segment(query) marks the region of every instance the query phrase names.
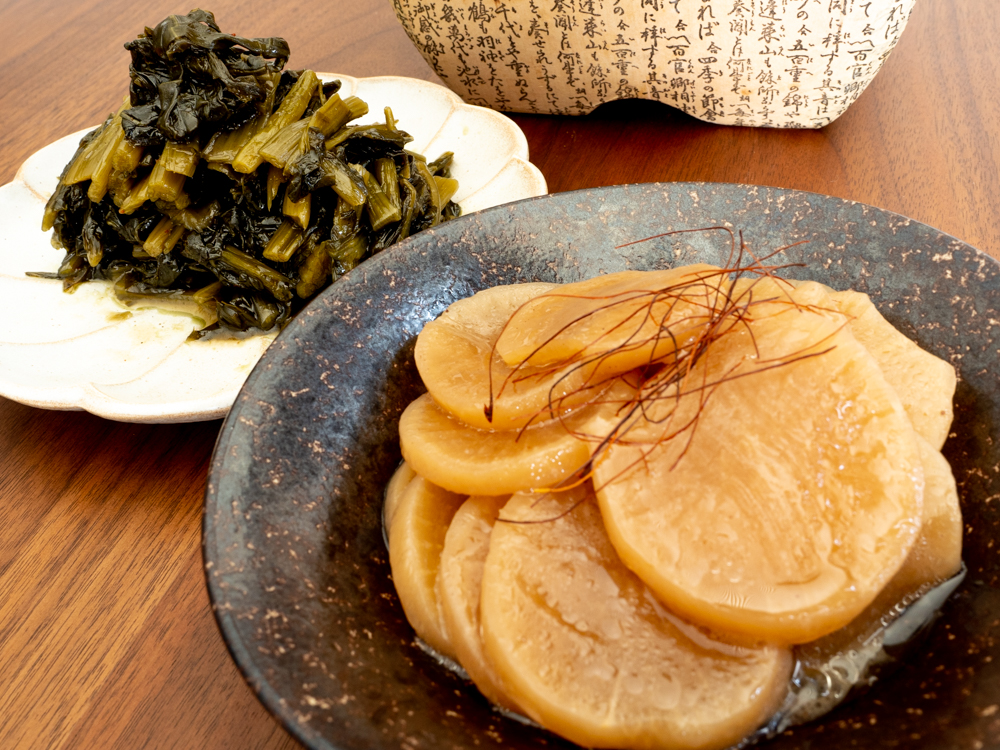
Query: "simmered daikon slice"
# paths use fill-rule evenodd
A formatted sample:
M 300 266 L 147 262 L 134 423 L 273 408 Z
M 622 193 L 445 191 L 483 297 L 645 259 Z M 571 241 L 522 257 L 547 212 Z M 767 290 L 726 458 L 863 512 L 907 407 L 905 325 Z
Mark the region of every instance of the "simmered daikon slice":
M 899 571 L 866 609 L 848 625 L 817 641 L 804 645 L 797 650 L 797 656 L 807 666 L 818 668 L 834 657 L 851 659 L 851 652 L 864 655 L 874 635 L 902 609 L 909 605 L 923 591 L 952 577 L 961 570 L 962 520 L 955 480 L 947 459 L 925 439 L 917 437 L 925 478 L 922 527 L 920 535 Z M 882 644 L 874 643 L 876 649 Z
M 893 585 L 912 591 L 926 584 L 936 584 L 956 574 L 961 568 L 962 537 L 963 531 L 961 511 L 955 478 L 947 459 L 927 440 L 918 438 L 925 479 L 923 523 L 920 536 L 902 568 L 893 580 Z
M 934 448 L 940 450 L 948 435 L 953 416 L 952 403 L 956 385 L 956 371 L 950 363 L 922 349 L 898 330 L 881 315 L 866 294 L 852 291 L 830 292 L 831 298 L 839 309 L 851 317 L 851 329 L 858 341 L 867 348 L 879 364 L 889 384 L 896 390 L 918 434 L 925 438 Z
M 383 506 L 383 524 L 387 537 L 391 529 L 392 521 L 404 492 L 416 475 L 412 468 L 403 460 L 394 473 L 386 487 Z
M 496 351 L 509 366 L 525 362 L 537 366 L 551 365 L 603 356 L 602 371 L 604 375 L 627 371 L 668 355 L 691 339 L 703 334 L 704 326 L 712 317 L 729 283 L 724 272 L 713 266 L 698 264 L 668 270 L 647 272 L 623 271 L 561 286 L 526 303 L 510 320 L 496 343 Z
M 557 288 L 555 284 L 533 283 L 494 287 L 454 303 L 440 316 L 426 325 L 417 338 L 415 360 L 423 382 L 439 406 L 467 424 L 482 429 L 507 430 L 542 421 L 587 401 L 600 390 L 599 385 L 590 379 L 592 368 L 510 367 L 493 350 L 493 346 L 511 315 L 532 298 Z
M 406 460 L 418 474 L 451 491 L 466 494 L 509 494 L 523 489 L 551 487 L 575 473 L 589 461 L 591 445 L 586 438 L 595 407 L 585 407 L 562 418 L 519 431 L 486 431 L 470 427 L 439 408 L 429 394 L 424 394 L 410 404 L 402 414 L 399 426 L 401 451 Z
M 473 496 L 467 499 L 456 513 L 448 529 L 442 554 L 437 581 L 437 594 L 447 634 L 456 658 L 483 694 L 493 703 L 515 711 L 520 710 L 510 697 L 484 653 L 480 628 L 480 599 L 483 569 L 488 551 L 491 532 L 500 510 L 510 497 Z
M 851 332 L 876 360 L 890 386 L 895 389 L 917 433 L 929 441 L 934 448 L 940 449 L 946 440 L 953 417 L 952 403 L 957 380 L 954 366 L 922 349 L 883 317 L 867 295 L 853 290 L 836 291 L 816 282 L 742 278 L 735 285 L 735 294 L 746 293 L 752 288 L 755 299 L 780 298 L 794 285 L 798 296 L 809 295 L 814 305 L 840 311 L 848 317 Z
M 664 750 L 671 748 L 725 748 L 740 740 L 767 720 L 785 697 L 791 662 L 789 651 L 774 646 L 738 647 L 720 642 L 669 612 L 631 571 L 621 563 L 608 539 L 590 487 L 541 497 L 526 492 L 512 497 L 493 529 L 482 581 L 481 610 L 483 638 L 487 656 L 521 708 L 538 723 L 583 746 Z
M 840 313 L 777 302 L 753 306 L 750 323 L 717 340 L 680 385 L 680 396 L 647 405 L 652 422 L 641 423 L 611 447 L 596 469 L 595 482 L 610 537 L 623 559 L 672 609 L 711 628 L 787 643 L 815 640 L 847 623 L 865 609 L 903 564 L 920 531 L 923 473 L 914 431 L 895 391 L 888 385 L 873 357 L 855 340 Z
M 417 475 L 409 484 L 399 501 L 389 532 L 389 554 L 393 580 L 406 617 L 420 638 L 439 653 L 454 658 L 441 615 L 436 589 L 436 580 L 448 525 L 465 498 L 439 487 Z
M 812 281 L 791 280 L 775 276 L 759 276 L 752 274 L 742 276 L 733 282 L 730 293 L 733 305 L 745 310 L 752 316 L 756 314 L 772 315 L 783 307 L 805 308 L 806 310 L 825 315 L 849 325 L 849 316 L 842 313 L 830 295 L 833 290 L 822 284 Z

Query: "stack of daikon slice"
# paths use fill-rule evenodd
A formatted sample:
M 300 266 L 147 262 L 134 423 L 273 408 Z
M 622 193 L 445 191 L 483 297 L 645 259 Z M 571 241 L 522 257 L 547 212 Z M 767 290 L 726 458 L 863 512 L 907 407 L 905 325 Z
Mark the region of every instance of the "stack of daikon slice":
M 529 284 L 492 288 L 454 304 L 418 336 L 415 359 L 428 392 L 409 405 L 399 422 L 403 463 L 386 490 L 385 516 L 393 577 L 406 615 L 423 642 L 461 664 L 486 697 L 584 746 L 629 748 L 724 748 L 764 725 L 784 701 L 795 656 L 820 660 L 867 637 L 899 602 L 955 574 L 961 566 L 961 521 L 954 479 L 940 451 L 950 429 L 955 376 L 952 366 L 920 349 L 883 319 L 865 295 L 755 274 L 737 277 L 710 265 L 651 272 L 622 272 L 568 285 Z

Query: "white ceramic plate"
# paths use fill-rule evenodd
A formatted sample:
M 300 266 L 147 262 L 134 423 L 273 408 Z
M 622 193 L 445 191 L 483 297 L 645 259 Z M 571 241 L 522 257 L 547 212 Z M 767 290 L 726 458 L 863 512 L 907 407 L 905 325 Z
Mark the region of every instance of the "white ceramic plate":
M 127 310 L 113 299 L 105 282 L 87 282 L 71 294 L 62 293 L 60 281 L 26 277 L 28 271 L 56 271 L 65 253 L 51 247 L 49 236 L 40 229 L 45 202 L 56 186 L 60 172 L 71 157 L 85 131 L 67 136 L 33 154 L 22 166 L 12 183 L 0 187 L 0 308 L 6 320 L 18 322 L 0 331 L 0 396 L 41 408 L 82 410 L 120 421 L 161 423 L 207 420 L 226 415 L 245 379 L 275 335 L 230 339 L 187 340 L 194 327 L 190 318 L 149 309 Z M 546 182 L 538 169 L 528 162 L 527 139 L 510 119 L 492 110 L 467 105 L 447 89 L 425 81 L 399 77 L 362 78 L 321 73 L 324 79 L 340 78 L 343 95 L 357 95 L 369 104 L 369 113 L 360 123 L 382 120 L 384 107 L 391 106 L 400 128 L 415 138 L 408 147 L 435 159 L 443 151 L 455 152 L 452 174 L 461 185 L 455 198 L 465 213 L 546 193 Z

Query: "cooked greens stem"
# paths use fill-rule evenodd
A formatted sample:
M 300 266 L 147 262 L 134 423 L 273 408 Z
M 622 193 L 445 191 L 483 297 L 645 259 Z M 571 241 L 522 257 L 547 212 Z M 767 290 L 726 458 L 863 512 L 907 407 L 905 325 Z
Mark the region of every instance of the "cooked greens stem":
M 262 330 L 269 330 L 274 327 L 280 314 L 280 309 L 276 304 L 257 295 L 254 298 L 254 304 Z
M 210 170 L 218 172 L 235 181 L 239 179 L 238 174 L 232 169 L 231 164 L 219 162 L 208 162 L 207 165 Z
M 55 208 L 59 193 L 62 186 L 60 184 L 48 199 L 44 208 L 41 228 L 43 232 L 49 232 L 54 226 L 59 213 Z M 61 244 L 55 236 L 50 239 L 54 247 L 61 248 Z
M 190 293 L 193 298 L 201 302 L 211 301 L 217 298 L 218 294 L 221 289 L 222 285 L 221 281 L 215 281 L 205 286 Z
M 348 96 L 342 99 L 349 109 L 351 113 L 349 121 L 362 117 L 369 113 L 369 105 L 361 99 L 355 96 Z
M 351 270 L 357 265 L 367 252 L 368 248 L 368 244 L 365 238 L 360 235 L 355 235 L 342 242 L 328 247 L 328 252 L 333 262 L 340 264 L 340 269 L 344 272 Z
M 399 184 L 407 195 L 402 198 L 402 213 L 400 231 L 400 240 L 406 239 L 409 235 L 417 199 L 417 195 L 416 190 L 408 180 L 400 179 Z
M 260 156 L 270 164 L 283 170 L 303 154 L 308 144 L 308 140 L 304 139 L 309 127 L 309 120 L 304 119 L 292 123 L 277 131 L 260 149 Z
M 358 214 L 356 207 L 344 199 L 338 198 L 334 213 L 331 231 L 334 238 L 338 241 L 342 241 L 357 232 Z
M 97 133 L 88 143 L 86 147 L 79 151 L 61 178 L 61 184 L 69 185 L 84 181 L 92 178 L 96 170 L 105 158 L 110 159 L 113 152 L 109 154 L 109 148 L 112 143 L 117 143 L 118 135 L 117 130 L 121 130 L 121 108 L 116 114 L 111 116 L 98 128 Z
M 318 109 L 312 115 L 309 121 L 309 127 L 320 131 L 325 137 L 329 137 L 350 121 L 368 113 L 368 107 L 366 103 L 352 95 L 343 100 L 338 94 L 334 94 Z
M 203 156 L 211 165 L 220 163 L 231 164 L 241 150 L 258 132 L 263 122 L 263 117 L 258 117 L 248 121 L 241 126 L 231 131 L 217 133 L 203 152 Z
M 348 125 L 341 128 L 328 139 L 325 141 L 325 148 L 329 151 L 333 149 L 348 138 L 354 133 L 361 129 L 361 126 L 354 126 Z
M 308 248 L 304 259 L 299 267 L 299 281 L 296 287 L 296 295 L 302 299 L 307 299 L 326 284 L 330 276 L 331 260 L 327 247 L 330 241 L 318 243 Z
M 169 202 L 176 202 L 182 191 L 186 177 L 182 174 L 171 171 L 166 168 L 166 162 L 162 155 L 151 170 L 148 186 L 149 200 L 161 200 Z
M 119 213 L 128 215 L 133 213 L 144 204 L 149 197 L 149 190 L 148 188 L 151 174 L 146 176 L 134 184 L 119 208 Z
M 122 278 L 114 286 L 115 297 L 128 308 L 153 308 L 171 312 L 178 312 L 189 315 L 199 321 L 201 328 L 214 324 L 218 319 L 218 309 L 216 297 L 220 284 L 214 283 L 201 289 L 192 291 L 136 291 L 130 288 L 127 278 Z
M 126 139 L 122 139 L 113 155 L 112 163 L 115 171 L 130 175 L 137 169 L 142 158 L 144 149 L 140 146 L 136 146 L 132 144 Z
M 449 151 L 443 153 L 436 159 L 428 164 L 428 167 L 434 176 L 445 176 L 442 172 L 447 172 L 450 168 L 454 158 L 454 153 Z
M 458 190 L 459 185 L 458 181 L 452 178 L 447 178 L 434 175 L 433 179 L 436 184 L 442 208 L 451 200 Z
M 190 205 L 191 201 L 190 195 L 182 188 L 175 199 L 169 203 L 160 202 L 157 207 L 161 212 L 167 210 L 168 208 L 185 209 Z
M 216 199 L 195 209 L 187 208 L 181 210 L 173 209 L 168 209 L 164 212 L 176 224 L 182 226 L 186 229 L 198 233 L 203 232 L 219 212 L 219 203 Z
M 320 166 L 325 175 L 331 182 L 331 186 L 338 195 L 351 205 L 355 207 L 362 206 L 367 199 L 367 192 L 362 179 L 358 179 L 356 171 L 349 175 L 350 166 L 345 169 L 344 164 L 338 160 L 327 159 L 321 162 Z
M 71 185 L 91 179 L 105 152 L 109 140 L 113 139 L 115 135 L 111 127 L 113 120 L 103 124 L 97 133 L 84 148 L 79 151 L 61 178 L 60 183 L 66 185 Z
M 163 217 L 152 230 L 142 245 L 143 250 L 151 257 L 157 257 L 167 251 L 166 245 L 175 228 L 175 226 L 169 218 Z
M 285 219 L 272 236 L 263 252 L 264 257 L 269 260 L 279 262 L 287 262 L 303 242 L 303 231 L 293 220 Z
M 70 291 L 82 280 L 83 270 L 87 265 L 85 260 L 79 254 L 68 254 L 64 258 L 58 270 L 58 275 L 63 281 L 63 287 L 64 291 Z
M 221 261 L 233 270 L 244 273 L 259 281 L 278 301 L 287 302 L 293 298 L 290 289 L 290 279 L 258 260 L 232 246 L 226 245 L 221 254 Z
M 66 169 L 60 180 L 60 184 L 70 185 L 90 179 L 93 172 L 92 156 L 94 143 L 100 138 L 104 131 L 102 126 L 100 133 L 96 136 L 83 148 L 78 151 L 70 164 Z
M 166 252 L 170 252 L 183 236 L 185 232 L 185 228 L 181 226 L 175 226 L 165 244 L 165 248 Z
M 197 147 L 192 144 L 183 144 L 171 142 L 166 142 L 159 160 L 168 171 L 184 175 L 186 177 L 193 177 L 199 160 L 199 153 Z
M 372 174 L 362 166 L 359 170 L 368 192 L 368 200 L 365 207 L 372 229 L 376 231 L 389 223 L 399 221 L 401 217 L 399 208 L 395 207 L 387 197 Z
M 113 166 L 113 159 L 118 146 L 124 139 L 124 132 L 121 125 L 121 118 L 119 113 L 107 126 L 101 136 L 100 148 L 94 151 L 91 183 L 88 188 L 88 197 L 93 203 L 98 203 L 102 200 L 108 189 L 108 182 Z
M 431 226 L 435 226 L 440 223 L 443 204 L 440 198 L 437 184 L 433 176 L 425 163 L 418 160 L 414 165 L 416 170 L 426 182 L 430 193 L 430 205 L 429 210 L 432 215 Z
M 380 187 L 390 204 L 395 208 L 397 212 L 401 209 L 401 200 L 399 192 L 398 180 L 398 176 L 394 159 L 386 157 L 376 160 L 376 174 Z
M 258 119 L 262 127 L 270 117 L 274 110 L 274 102 L 280 82 L 282 74 L 280 70 L 275 70 L 270 74 L 268 90 L 265 100 L 259 108 L 259 113 Z
M 268 171 L 266 186 L 266 203 L 268 211 L 271 210 L 273 202 L 276 197 L 284 178 L 282 169 L 272 164 Z
M 103 248 L 99 242 L 93 242 L 86 235 L 83 242 L 88 264 L 92 267 L 97 267 L 100 263 L 103 257 Z
M 312 70 L 304 70 L 300 75 L 279 106 L 261 130 L 243 146 L 231 165 L 236 171 L 244 173 L 254 172 L 264 160 L 259 150 L 281 129 L 300 119 L 305 111 L 320 80 Z
M 303 230 L 307 229 L 309 223 L 311 208 L 311 194 L 307 193 L 300 201 L 292 201 L 287 191 L 283 202 L 282 213 L 298 225 Z
M 109 178 L 108 187 L 108 191 L 111 195 L 113 203 L 120 208 L 132 188 L 135 181 L 126 173 L 113 170 Z

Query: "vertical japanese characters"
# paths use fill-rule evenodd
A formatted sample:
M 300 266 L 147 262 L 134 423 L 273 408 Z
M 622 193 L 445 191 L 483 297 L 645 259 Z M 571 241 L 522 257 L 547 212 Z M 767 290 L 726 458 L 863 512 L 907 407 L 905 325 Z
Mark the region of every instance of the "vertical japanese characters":
M 583 115 L 607 100 L 641 98 L 661 101 L 705 121 L 731 125 L 821 128 L 843 113 L 873 79 L 903 31 L 915 0 L 393 0 L 396 12 L 415 45 L 448 85 L 470 103 L 509 111 Z

